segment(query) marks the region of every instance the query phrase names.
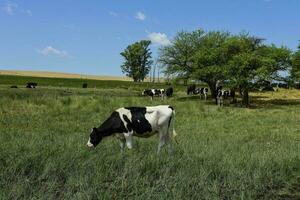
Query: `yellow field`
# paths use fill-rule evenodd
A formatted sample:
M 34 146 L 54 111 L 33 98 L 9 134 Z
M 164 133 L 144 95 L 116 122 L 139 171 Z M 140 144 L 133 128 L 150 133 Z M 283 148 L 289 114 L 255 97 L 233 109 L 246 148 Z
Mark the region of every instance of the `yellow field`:
M 12 75 L 25 76 L 40 77 L 59 78 L 82 78 L 86 79 L 103 80 L 118 80 L 127 81 L 131 81 L 133 80 L 129 78 L 124 76 L 110 76 L 86 75 L 71 73 L 52 72 L 34 71 L 29 71 L 9 70 L 0 70 L 0 75 Z

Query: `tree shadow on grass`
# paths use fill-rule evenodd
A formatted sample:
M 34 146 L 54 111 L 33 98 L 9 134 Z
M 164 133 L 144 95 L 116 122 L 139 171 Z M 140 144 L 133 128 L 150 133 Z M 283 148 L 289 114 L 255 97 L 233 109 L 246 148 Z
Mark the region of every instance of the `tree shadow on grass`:
M 183 96 L 185 97 L 180 97 L 176 98 L 176 100 L 181 102 L 192 101 L 200 101 L 200 97 L 198 96 Z
M 252 100 L 253 99 L 255 100 L 258 99 L 266 99 L 270 97 L 266 96 L 250 96 Z
M 257 106 L 257 108 L 262 108 L 262 107 L 264 108 L 270 106 L 291 106 L 289 105 L 295 106 L 300 105 L 300 99 L 274 99 L 266 100 L 256 99 L 258 100 L 253 100 L 252 103 L 253 104 Z
M 251 96 L 250 104 L 249 109 L 254 109 L 271 108 L 283 106 L 300 106 L 300 99 L 267 99 L 271 97 L 265 96 Z M 217 107 L 215 100 L 210 97 L 208 97 L 206 101 L 204 99 L 200 99 L 199 96 L 183 96 L 185 97 L 180 97 L 176 98 L 177 101 L 182 102 L 193 102 L 198 101 L 205 104 L 210 105 L 216 105 Z M 238 108 L 245 108 L 245 106 L 243 106 L 241 102 L 241 98 L 238 97 L 236 103 L 229 103 L 226 99 L 223 106 L 225 107 Z

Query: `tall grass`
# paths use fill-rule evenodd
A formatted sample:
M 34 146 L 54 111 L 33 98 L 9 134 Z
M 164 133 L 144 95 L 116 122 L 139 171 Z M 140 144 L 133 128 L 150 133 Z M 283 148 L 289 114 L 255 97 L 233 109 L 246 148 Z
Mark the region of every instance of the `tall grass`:
M 151 102 L 149 98 L 138 96 L 138 91 L 125 89 L 106 89 L 86 90 L 73 88 L 70 94 L 66 94 L 62 88 L 45 88 L 34 90 L 15 89 L 11 90 L 1 87 L 0 93 L 0 199 L 166 199 L 277 199 L 298 198 L 297 179 L 300 175 L 300 104 L 296 103 L 282 106 L 273 102 L 255 109 L 245 109 L 234 107 L 219 108 L 211 103 L 196 99 L 182 98 L 183 92 L 177 92 L 174 98 L 163 101 L 156 99 Z M 155 152 L 158 144 L 158 138 L 141 139 L 135 138 L 134 151 L 126 150 L 123 157 L 120 153 L 118 142 L 114 137 L 103 140 L 96 149 L 90 150 L 85 147 L 91 128 L 106 119 L 114 109 L 123 106 L 140 106 L 170 104 L 176 108 L 176 126 L 178 144 L 174 142 L 174 154 L 170 157 L 166 150 L 157 156 Z M 267 93 L 265 98 L 255 99 L 260 106 L 260 100 L 268 101 L 272 94 Z M 300 96 L 299 92 L 294 91 L 293 95 Z M 296 191 L 289 188 L 295 188 L 296 180 Z

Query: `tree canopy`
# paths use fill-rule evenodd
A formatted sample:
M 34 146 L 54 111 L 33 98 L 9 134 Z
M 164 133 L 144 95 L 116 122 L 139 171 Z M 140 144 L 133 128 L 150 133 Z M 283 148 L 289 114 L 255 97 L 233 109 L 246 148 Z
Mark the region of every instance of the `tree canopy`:
M 293 54 L 292 61 L 291 76 L 294 81 L 300 82 L 300 44 L 298 47 L 298 50 Z
M 121 67 L 123 73 L 126 73 L 127 76 L 132 78 L 136 82 L 144 81 L 145 78 L 149 72 L 152 64 L 153 62 L 151 59 L 151 52 L 149 47 L 151 43 L 151 41 L 146 40 L 142 40 L 140 41 L 135 43 L 128 46 L 121 54 L 124 58 L 125 60 Z

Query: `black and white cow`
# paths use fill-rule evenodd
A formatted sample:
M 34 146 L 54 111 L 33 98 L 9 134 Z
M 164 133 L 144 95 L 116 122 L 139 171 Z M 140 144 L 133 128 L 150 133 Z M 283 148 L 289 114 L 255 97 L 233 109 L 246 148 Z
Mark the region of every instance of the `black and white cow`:
M 187 93 L 189 94 L 191 93 L 195 95 L 199 95 L 201 100 L 202 98 L 203 96 L 206 101 L 207 99 L 208 91 L 209 91 L 207 87 L 197 88 L 193 89 L 195 90 L 190 90 L 193 88 L 193 84 L 190 89 L 189 87 Z
M 201 100 L 203 96 L 206 102 L 207 98 L 208 92 L 209 91 L 207 87 L 203 87 L 205 88 L 200 88 L 200 93 L 199 91 L 200 97 Z
M 34 82 L 30 82 L 26 83 L 26 88 L 32 88 L 30 89 L 35 88 L 36 88 L 36 87 L 38 84 Z
M 87 143 L 87 147 L 96 147 L 100 142 L 103 138 L 114 135 L 118 138 L 120 142 L 121 152 L 123 152 L 126 144 L 129 149 L 132 149 L 133 145 L 133 136 L 146 138 L 158 133 L 159 137 L 159 143 L 157 151 L 159 153 L 164 145 L 168 145 L 169 152 L 173 151 L 169 131 L 171 123 L 172 125 L 173 136 L 177 135 L 174 128 L 175 110 L 171 106 L 167 105 L 159 105 L 161 106 L 147 107 L 123 107 L 118 109 L 114 111 L 108 119 L 101 124 L 98 128 L 94 127 L 91 132 L 90 137 Z
M 150 96 L 152 101 L 153 99 L 153 97 L 156 96 L 160 96 L 162 99 L 163 101 L 165 94 L 165 89 L 145 89 L 142 93 L 143 96 Z
M 235 94 L 235 93 L 234 89 L 228 90 L 223 90 L 222 87 L 219 87 L 217 91 L 216 100 L 217 98 L 217 103 L 219 106 L 223 106 L 224 105 L 224 101 L 227 100 L 231 101 L 230 100 L 230 98 L 232 98 L 232 102 L 234 102 Z

